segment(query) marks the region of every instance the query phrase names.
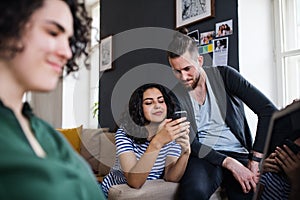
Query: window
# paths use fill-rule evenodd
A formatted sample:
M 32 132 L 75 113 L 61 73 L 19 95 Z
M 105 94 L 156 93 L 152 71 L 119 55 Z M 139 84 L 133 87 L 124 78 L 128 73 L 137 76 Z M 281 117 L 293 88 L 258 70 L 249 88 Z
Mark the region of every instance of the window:
M 300 98 L 300 0 L 274 0 L 274 14 L 275 18 L 274 22 L 275 30 L 275 51 L 277 75 L 278 86 L 278 100 L 280 105 L 284 106 L 292 102 L 293 99 Z

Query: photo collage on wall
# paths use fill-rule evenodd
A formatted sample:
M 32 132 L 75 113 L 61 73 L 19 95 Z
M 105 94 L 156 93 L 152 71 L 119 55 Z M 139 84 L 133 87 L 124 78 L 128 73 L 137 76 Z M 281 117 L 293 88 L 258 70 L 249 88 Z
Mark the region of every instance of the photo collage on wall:
M 233 32 L 233 20 L 231 19 L 229 20 L 220 22 L 215 24 L 215 30 L 200 33 L 200 38 L 199 36 L 199 32 L 198 30 L 194 30 L 188 33 L 188 35 L 196 41 L 197 41 L 199 49 L 199 53 L 200 55 L 212 53 L 213 57 L 213 66 L 223 65 L 227 65 L 228 59 L 228 36 L 232 34 Z

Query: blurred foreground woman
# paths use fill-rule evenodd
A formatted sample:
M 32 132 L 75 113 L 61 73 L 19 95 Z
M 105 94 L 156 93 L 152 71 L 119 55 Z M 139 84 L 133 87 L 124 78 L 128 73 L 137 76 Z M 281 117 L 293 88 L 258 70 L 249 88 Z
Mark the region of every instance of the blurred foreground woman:
M 92 172 L 86 163 L 72 148 L 63 137 L 48 124 L 34 115 L 28 103 L 23 103 L 22 98 L 27 91 L 48 92 L 55 89 L 65 67 L 65 71 L 69 73 L 78 69 L 75 59 L 86 53 L 85 49 L 87 45 L 91 19 L 87 15 L 84 5 L 74 0 L 12 0 L 8 1 L 1 1 L 0 8 L 0 118 L 0 199 L 44 200 L 71 199 L 84 199 L 88 200 L 97 199 L 105 199 Z

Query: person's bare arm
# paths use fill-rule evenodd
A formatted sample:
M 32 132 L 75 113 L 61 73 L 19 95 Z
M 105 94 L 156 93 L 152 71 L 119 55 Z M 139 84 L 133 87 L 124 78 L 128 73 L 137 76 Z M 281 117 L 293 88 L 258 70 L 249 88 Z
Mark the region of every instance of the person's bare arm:
M 177 159 L 175 161 L 174 157 L 169 157 L 167 158 L 165 172 L 164 179 L 167 181 L 175 182 L 179 182 L 179 181 L 183 175 L 186 168 L 189 156 L 191 152 L 189 138 L 189 134 L 188 136 L 189 130 L 189 126 L 186 126 L 186 134 L 183 136 L 176 139 L 176 141 L 181 147 L 181 156 Z
M 179 118 L 178 121 L 174 122 L 169 119 L 165 119 L 160 125 L 158 130 L 156 134 L 152 139 L 147 149 L 140 159 L 138 160 L 133 152 L 127 152 L 120 155 L 119 157 L 122 170 L 126 178 L 128 185 L 134 188 L 140 188 L 145 182 L 150 172 L 156 161 L 158 155 L 162 147 L 166 144 L 187 133 L 180 131 L 181 125 L 175 125 L 184 120 Z
M 259 166 L 260 160 L 263 158 L 263 154 L 259 152 L 252 150 L 252 155 L 259 159 L 261 159 L 259 160 L 253 160 L 249 159 L 248 165 L 248 169 L 254 173 L 256 177 L 255 182 L 256 180 L 256 184 L 258 183 L 260 175 L 260 171 Z

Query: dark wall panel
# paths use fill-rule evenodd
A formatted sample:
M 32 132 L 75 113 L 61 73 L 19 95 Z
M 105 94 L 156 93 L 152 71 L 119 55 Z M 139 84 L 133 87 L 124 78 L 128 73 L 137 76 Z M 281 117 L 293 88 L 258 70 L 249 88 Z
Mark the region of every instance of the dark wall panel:
M 112 35 L 122 34 L 126 31 L 142 27 L 160 27 L 175 30 L 175 0 L 131 0 L 127 1 L 121 0 L 101 0 L 100 3 L 100 34 L 102 38 Z M 116 127 L 116 122 L 113 116 L 111 107 L 112 103 L 112 94 L 118 81 L 129 71 L 139 66 L 151 63 L 158 63 L 164 66 L 168 65 L 165 51 L 151 48 L 145 48 L 132 51 L 113 59 L 113 69 L 100 73 L 99 86 L 99 127 L 109 127 L 112 132 Z M 238 30 L 237 7 L 237 0 L 215 0 L 215 17 L 191 24 L 186 27 L 191 31 L 198 29 L 199 33 L 214 30 L 215 28 L 215 23 L 233 19 L 233 34 L 229 36 L 228 57 L 228 64 L 238 70 Z M 122 47 L 118 41 L 113 41 L 113 55 Z M 209 57 L 213 55 L 206 54 L 205 57 L 205 64 L 209 65 L 211 60 Z M 143 38 L 143 34 L 137 37 Z

